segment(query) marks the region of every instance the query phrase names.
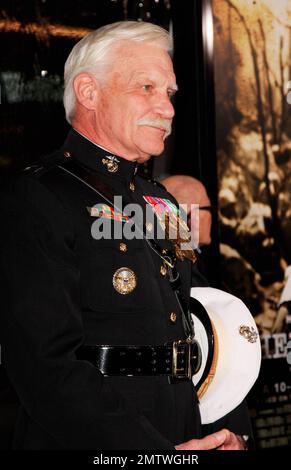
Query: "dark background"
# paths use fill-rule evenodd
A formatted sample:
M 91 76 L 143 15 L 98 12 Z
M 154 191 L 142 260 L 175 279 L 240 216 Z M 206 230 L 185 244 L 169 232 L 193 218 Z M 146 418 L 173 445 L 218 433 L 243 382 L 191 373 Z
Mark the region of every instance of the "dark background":
M 66 0 L 2 0 L 0 12 L 0 54 L 1 60 L 0 77 L 1 95 L 0 118 L 0 177 L 5 179 L 6 175 L 40 158 L 62 144 L 69 127 L 65 120 L 62 103 L 63 69 L 65 60 L 73 46 L 82 36 L 82 29 L 96 29 L 105 24 L 127 19 L 151 21 L 173 31 L 174 43 L 174 63 L 179 89 L 175 99 L 176 116 L 172 135 L 168 142 L 165 155 L 148 164 L 144 171 L 157 177 L 169 174 L 187 174 L 197 177 L 205 184 L 213 204 L 217 204 L 217 176 L 215 145 L 213 69 L 213 58 L 207 47 L 208 40 L 203 27 L 203 19 L 206 9 L 210 8 L 210 0 L 142 0 L 77 0 L 73 2 Z M 7 380 L 3 366 L 0 365 L 0 449 L 6 449 L 10 447 L 14 422 L 16 418 L 17 399 Z M 211 246 L 204 250 L 203 256 L 206 261 L 208 278 L 213 285 L 219 285 L 218 222 L 214 213 Z

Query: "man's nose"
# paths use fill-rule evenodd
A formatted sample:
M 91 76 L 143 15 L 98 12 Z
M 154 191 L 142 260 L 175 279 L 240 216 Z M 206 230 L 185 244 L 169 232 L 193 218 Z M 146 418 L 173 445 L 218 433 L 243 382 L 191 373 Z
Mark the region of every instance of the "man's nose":
M 169 98 L 168 94 L 163 94 L 161 93 L 156 103 L 155 110 L 155 112 L 165 119 L 171 119 L 174 117 L 175 111 L 172 103 L 170 98 Z

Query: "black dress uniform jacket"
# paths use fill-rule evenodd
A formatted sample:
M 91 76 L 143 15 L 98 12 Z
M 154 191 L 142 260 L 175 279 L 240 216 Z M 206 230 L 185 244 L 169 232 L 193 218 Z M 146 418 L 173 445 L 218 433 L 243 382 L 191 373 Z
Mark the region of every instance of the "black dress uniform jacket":
M 161 187 L 135 174 L 137 164 L 118 157 L 118 170 L 109 172 L 108 159 L 111 155 L 71 129 L 63 148 L 48 158 L 43 163 L 10 183 L 1 199 L 1 302 L 2 306 L 0 337 L 5 367 L 21 403 L 13 447 L 21 449 L 173 449 L 174 445 L 202 435 L 197 397 L 191 381 L 170 384 L 166 376 L 118 377 L 104 377 L 98 369 L 88 361 L 78 359 L 76 353 L 82 345 L 161 345 L 168 341 L 185 338 L 180 310 L 166 274 L 161 272 L 162 260 L 143 239 L 93 239 L 91 232 L 93 220 L 87 208 L 104 201 L 95 191 L 66 170 L 66 159 L 72 158 L 94 173 L 127 203 L 137 202 L 145 209 L 144 195 L 171 199 L 170 195 Z M 113 287 L 113 275 L 122 267 L 133 270 L 137 285 L 131 293 L 122 295 Z M 248 419 L 244 410 L 240 406 L 234 414 L 234 419 L 227 417 L 225 423 L 237 433 L 250 434 Z M 191 282 L 191 262 L 187 260 L 176 264 L 182 280 L 183 296 L 188 300 Z M 198 272 L 192 278 L 192 285 L 202 285 Z

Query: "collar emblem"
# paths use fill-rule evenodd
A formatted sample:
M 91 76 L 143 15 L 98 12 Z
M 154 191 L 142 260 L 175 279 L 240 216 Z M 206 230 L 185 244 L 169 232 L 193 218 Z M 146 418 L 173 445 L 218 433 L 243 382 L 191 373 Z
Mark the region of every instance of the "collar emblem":
M 118 172 L 117 171 L 119 167 L 118 165 L 119 161 L 115 156 L 111 156 L 109 155 L 102 159 L 103 166 L 104 164 L 109 172 L 112 173 Z

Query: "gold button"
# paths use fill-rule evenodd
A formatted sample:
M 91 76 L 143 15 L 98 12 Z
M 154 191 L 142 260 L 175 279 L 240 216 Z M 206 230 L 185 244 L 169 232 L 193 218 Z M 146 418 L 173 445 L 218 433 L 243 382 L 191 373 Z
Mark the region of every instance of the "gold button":
M 149 222 L 146 224 L 146 228 L 148 232 L 152 232 L 153 228 L 153 224 Z
M 130 182 L 129 187 L 132 192 L 136 191 L 135 190 L 135 184 L 132 182 Z
M 120 251 L 125 252 L 127 251 L 127 245 L 124 243 L 120 243 L 119 246 Z
M 165 266 L 163 264 L 160 268 L 160 274 L 164 277 L 166 276 L 167 272 L 167 270 Z
M 69 151 L 65 151 L 64 153 L 64 157 L 69 158 L 71 157 L 71 153 Z
M 171 312 L 170 317 L 170 321 L 174 324 L 176 323 L 177 319 L 177 314 L 175 312 Z

